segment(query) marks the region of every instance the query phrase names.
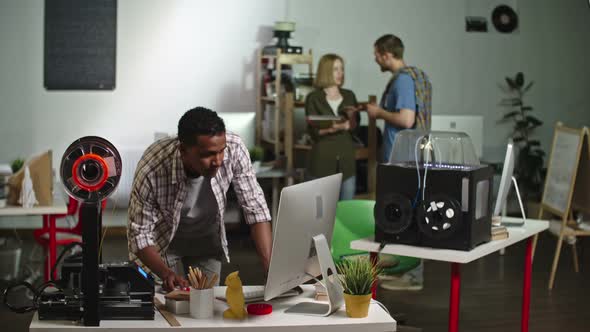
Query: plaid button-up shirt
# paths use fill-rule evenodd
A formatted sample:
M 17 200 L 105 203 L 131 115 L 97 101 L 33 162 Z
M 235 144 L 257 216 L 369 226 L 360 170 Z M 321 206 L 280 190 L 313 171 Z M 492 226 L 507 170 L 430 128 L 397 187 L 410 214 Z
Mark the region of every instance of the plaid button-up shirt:
M 166 251 L 179 225 L 183 203 L 188 193 L 188 181 L 180 155 L 178 138 L 168 138 L 156 142 L 147 148 L 137 166 L 132 187 L 128 213 L 128 225 L 127 230 L 129 258 L 142 265 L 136 255 L 139 250 L 153 245 L 161 255 Z M 224 253 L 229 263 L 228 247 L 223 219 L 226 201 L 226 192 L 232 183 L 247 223 L 251 224 L 270 221 L 271 217 L 262 191 L 252 168 L 248 151 L 240 137 L 230 132 L 226 132 L 226 148 L 222 165 L 214 178 L 211 178 L 211 186 L 218 206 L 210 206 L 217 210 L 216 219 L 210 221 L 220 224 L 220 238 Z

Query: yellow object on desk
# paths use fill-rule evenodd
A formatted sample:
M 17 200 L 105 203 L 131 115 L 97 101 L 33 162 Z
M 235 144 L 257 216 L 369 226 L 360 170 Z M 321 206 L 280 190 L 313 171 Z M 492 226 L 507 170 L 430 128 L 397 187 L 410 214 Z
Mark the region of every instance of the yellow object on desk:
M 241 279 L 239 278 L 238 271 L 234 271 L 227 276 L 225 282 L 226 287 L 227 285 L 226 293 L 226 297 L 229 308 L 223 312 L 223 317 L 229 319 L 245 319 L 247 316 L 247 312 L 244 306 L 245 302 L 243 292 Z

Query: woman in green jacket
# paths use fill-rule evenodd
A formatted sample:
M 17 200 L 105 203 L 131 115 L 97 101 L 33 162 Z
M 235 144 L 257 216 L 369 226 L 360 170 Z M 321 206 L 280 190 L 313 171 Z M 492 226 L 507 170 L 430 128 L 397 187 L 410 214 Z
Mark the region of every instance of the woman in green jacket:
M 352 199 L 354 195 L 356 186 L 355 145 L 351 131 L 356 128 L 356 110 L 358 109 L 356 97 L 352 91 L 342 88 L 344 81 L 344 63 L 342 58 L 335 54 L 326 54 L 320 59 L 314 84 L 315 90 L 306 96 L 305 108 L 306 116 L 319 115 L 325 115 L 340 116 L 342 120 L 329 122 L 321 121 L 308 121 L 308 131 L 312 137 L 313 143 L 308 165 L 309 177 L 316 178 L 343 172 L 343 179 L 340 195 L 340 200 Z

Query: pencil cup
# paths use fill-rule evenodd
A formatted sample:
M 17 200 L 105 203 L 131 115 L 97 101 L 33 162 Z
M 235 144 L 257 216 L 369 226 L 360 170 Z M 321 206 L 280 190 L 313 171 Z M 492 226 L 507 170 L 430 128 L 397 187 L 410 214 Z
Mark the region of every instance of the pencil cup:
M 191 287 L 190 292 L 190 313 L 191 317 L 199 319 L 208 318 L 213 317 L 214 297 L 214 292 L 213 288 L 203 289 L 195 289 Z

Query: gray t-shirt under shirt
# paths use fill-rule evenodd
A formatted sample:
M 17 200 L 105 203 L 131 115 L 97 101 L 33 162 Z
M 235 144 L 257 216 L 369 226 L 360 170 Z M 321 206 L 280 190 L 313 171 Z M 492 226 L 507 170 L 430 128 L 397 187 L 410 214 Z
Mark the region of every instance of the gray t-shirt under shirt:
M 211 187 L 210 179 L 203 176 L 189 179 L 187 184 L 188 192 L 182 207 L 180 221 L 178 228 L 172 240 L 168 249 L 170 253 L 180 256 L 222 257 L 223 253 L 220 240 L 219 231 L 220 226 L 216 219 L 218 209 L 216 200 Z

